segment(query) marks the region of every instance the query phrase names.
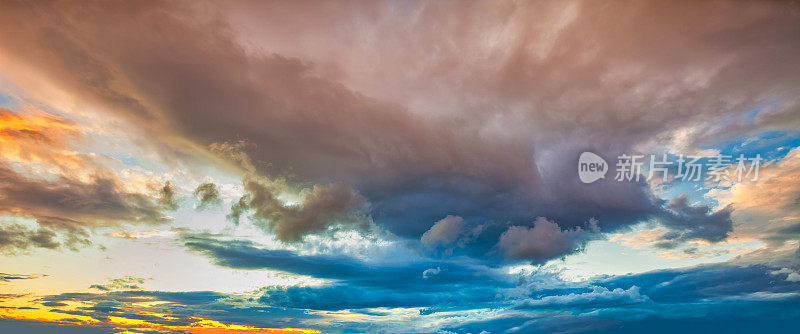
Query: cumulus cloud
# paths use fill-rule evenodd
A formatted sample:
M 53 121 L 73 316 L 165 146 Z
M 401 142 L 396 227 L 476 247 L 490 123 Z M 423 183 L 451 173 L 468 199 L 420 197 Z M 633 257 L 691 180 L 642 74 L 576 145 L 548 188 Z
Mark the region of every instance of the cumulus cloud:
M 496 246 L 508 258 L 517 260 L 522 259 L 530 260 L 534 264 L 541 264 L 548 260 L 581 250 L 590 236 L 591 232 L 578 227 L 563 230 L 558 224 L 543 217 L 538 217 L 531 228 L 520 226 L 511 226 L 502 234 Z
M 481 224 L 469 226 L 464 221 L 462 217 L 458 216 L 449 215 L 435 223 L 426 231 L 420 236 L 420 242 L 427 250 L 442 255 L 449 256 L 458 251 L 464 251 L 476 253 L 484 251 L 482 245 L 478 243 L 473 244 L 482 234 L 486 230 L 487 224 Z M 489 234 L 491 239 L 492 230 Z
M 228 216 L 234 223 L 238 223 L 243 214 L 250 213 L 249 218 L 257 225 L 270 232 L 274 233 L 279 240 L 290 242 L 298 242 L 305 234 L 322 232 L 335 225 L 340 225 L 360 229 L 366 228 L 370 221 L 368 215 L 368 205 L 364 198 L 352 189 L 342 184 L 316 185 L 311 188 L 304 189 L 300 193 L 301 201 L 296 204 L 285 203 L 278 196 L 282 190 L 279 184 L 251 179 L 244 180 L 244 195 L 231 207 L 231 212 Z
M 420 240 L 425 246 L 450 245 L 456 242 L 456 241 L 463 232 L 464 222 L 461 217 L 449 215 L 448 216 L 437 222 L 427 231 L 422 236 Z
M 196 208 L 196 210 L 200 211 L 212 208 L 221 206 L 222 201 L 218 187 L 213 183 L 201 183 L 194 191 L 194 195 L 198 201 Z

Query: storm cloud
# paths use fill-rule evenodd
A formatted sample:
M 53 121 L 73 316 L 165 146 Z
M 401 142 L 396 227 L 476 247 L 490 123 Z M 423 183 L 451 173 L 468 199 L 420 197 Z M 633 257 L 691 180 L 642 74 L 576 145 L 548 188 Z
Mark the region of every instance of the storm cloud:
M 392 1 L 316 3 L 297 1 L 1 2 L 0 13 L 0 253 L 14 255 L 12 272 L 39 272 L 26 257 L 35 251 L 60 256 L 52 272 L 68 272 L 70 264 L 103 263 L 115 278 L 103 283 L 94 278 L 77 286 L 97 293 L 58 293 L 34 297 L 6 294 L 2 299 L 27 298 L 36 309 L 67 324 L 81 321 L 107 331 L 139 330 L 190 331 L 199 323 L 225 331 L 223 321 L 243 326 L 300 327 L 334 332 L 505 333 L 688 331 L 716 326 L 732 330 L 797 328 L 798 283 L 800 144 L 800 7 L 797 2 L 689 1 Z M 718 153 L 764 156 L 760 181 L 685 182 L 676 178 L 615 180 L 613 164 L 621 154 L 709 157 Z M 591 151 L 609 163 L 606 177 L 585 185 L 576 172 L 581 153 Z M 111 242 L 87 262 L 64 251 L 92 247 L 94 234 Z M 41 282 L 1 273 L 0 282 L 24 289 Z M 153 272 L 155 291 L 146 291 L 142 271 Z M 185 290 L 221 288 L 238 293 Z M 132 328 L 116 317 L 147 326 Z M 711 259 L 718 263 L 682 268 Z
M 584 149 L 610 157 L 657 139 L 670 143 L 680 133 L 698 133 L 682 149 L 691 150 L 727 131 L 745 131 L 737 121 L 722 129 L 713 120 L 719 117 L 734 117 L 763 103 L 766 91 L 786 102 L 757 118 L 759 129 L 783 128 L 795 103 L 798 70 L 790 65 L 800 51 L 796 41 L 797 26 L 791 12 L 767 3 L 746 4 L 750 11 L 715 1 L 687 11 L 683 2 L 660 4 L 655 2 L 626 6 L 622 2 L 601 8 L 589 2 L 535 5 L 443 2 L 405 8 L 379 4 L 343 11 L 266 2 L 248 11 L 265 16 L 254 23 L 234 5 L 220 9 L 221 17 L 198 10 L 179 10 L 171 3 L 134 4 L 107 3 L 78 8 L 62 2 L 49 6 L 19 3 L 7 6 L 0 29 L 14 33 L 2 34 L 4 63 L 22 69 L 34 63 L 53 82 L 89 103 L 112 111 L 139 124 L 164 143 L 177 143 L 176 136 L 206 145 L 246 140 L 254 144 L 246 151 L 259 173 L 291 175 L 292 180 L 325 184 L 343 181 L 371 202 L 375 221 L 402 235 L 418 237 L 431 226 L 400 223 L 407 220 L 434 222 L 445 214 L 459 215 L 468 221 L 487 220 L 523 224 L 538 216 L 550 217 L 563 227 L 581 226 L 589 217 L 597 217 L 606 232 L 626 226 L 658 213 L 661 203 L 653 199 L 645 184 L 604 182 L 590 189 L 575 181 L 573 160 Z M 383 38 L 360 38 L 348 33 L 354 17 L 376 14 L 382 6 L 397 11 L 418 10 L 403 29 L 385 30 L 397 23 L 379 14 L 367 24 L 368 30 L 382 32 Z M 460 36 L 438 52 L 364 58 L 366 54 L 384 54 L 388 50 L 405 49 L 400 41 L 410 39 L 417 45 L 438 45 L 447 36 Z M 269 16 L 292 17 L 302 13 L 336 25 L 292 27 L 291 22 Z M 291 47 L 339 39 L 353 47 L 333 52 Z M 362 71 L 366 62 L 376 69 L 410 68 L 407 76 L 386 79 L 378 72 Z M 267 42 L 273 49 L 253 51 L 240 38 Z M 701 24 L 693 15 L 714 12 L 719 24 Z M 268 26 L 259 33 L 236 35 L 250 24 Z M 604 24 L 610 11 L 626 18 L 621 24 Z M 506 28 L 496 31 L 479 28 L 486 19 Z M 553 129 L 572 134 L 569 141 L 557 140 Z M 554 21 L 530 19 L 539 13 L 562 19 Z M 242 26 L 229 26 L 225 17 L 241 18 Z M 701 124 L 706 135 L 695 132 L 688 124 Z M 677 25 L 686 28 L 683 34 L 668 28 Z M 481 42 L 491 35 L 498 43 Z M 488 57 L 493 65 L 477 65 Z M 443 20 L 448 23 L 444 29 L 435 23 Z M 412 37 L 400 32 L 417 31 Z M 373 84 L 380 78 L 383 88 Z

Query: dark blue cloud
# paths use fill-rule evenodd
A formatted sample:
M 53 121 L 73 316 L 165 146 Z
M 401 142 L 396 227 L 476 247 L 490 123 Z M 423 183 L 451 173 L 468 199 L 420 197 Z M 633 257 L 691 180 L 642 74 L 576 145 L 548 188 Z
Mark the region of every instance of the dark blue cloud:
M 634 285 L 641 287 L 641 292 L 656 302 L 696 302 L 711 298 L 731 296 L 740 296 L 756 293 L 800 293 L 800 282 L 787 281 L 783 276 L 772 274 L 776 268 L 765 265 L 758 265 L 740 266 L 729 264 L 716 264 L 695 267 L 688 269 L 678 269 L 655 271 L 637 275 L 614 277 L 603 282 L 604 286 L 611 288 L 622 288 Z
M 479 319 L 445 329 L 459 333 L 487 331 L 494 333 L 547 333 L 564 331 L 594 333 L 636 333 L 645 330 L 658 333 L 673 333 L 677 330 L 694 332 L 698 329 L 737 333 L 749 332 L 758 328 L 780 332 L 789 332 L 800 328 L 800 282 L 787 281 L 785 274 L 776 274 L 776 267 L 761 265 L 742 266 L 728 263 L 679 269 L 663 270 L 633 275 L 611 277 L 593 282 L 594 290 L 616 292 L 620 298 L 597 298 L 598 293 L 587 293 L 585 288 L 568 288 L 533 291 L 525 300 L 537 300 L 541 303 L 521 303 L 522 308 L 532 308 L 531 312 L 525 313 L 517 312 L 494 319 Z M 636 296 L 646 296 L 647 300 L 631 298 L 633 286 L 637 291 Z
M 335 310 L 386 307 L 390 308 L 401 307 L 418 307 L 435 306 L 439 309 L 449 307 L 472 308 L 481 306 L 494 301 L 497 293 L 496 288 L 490 285 L 483 287 L 474 285 L 451 286 L 461 290 L 456 290 L 420 291 L 413 289 L 396 289 L 368 287 L 361 287 L 356 285 L 334 284 L 320 287 L 274 287 L 263 289 L 263 294 L 258 301 L 270 306 L 302 309 L 325 310 Z
M 434 285 L 449 284 L 455 285 L 483 283 L 489 281 L 499 281 L 500 277 L 480 262 L 467 258 L 454 258 L 448 261 L 423 258 L 412 259 L 396 262 L 368 262 L 350 256 L 326 254 L 312 255 L 303 255 L 287 250 L 271 250 L 258 248 L 251 242 L 242 240 L 224 241 L 198 235 L 184 235 L 185 245 L 190 249 L 204 254 L 221 266 L 240 269 L 270 269 L 327 279 L 340 280 L 361 286 L 373 286 L 387 288 L 439 289 Z M 429 268 L 441 268 L 439 275 L 425 279 L 422 273 Z
M 340 255 L 300 255 L 292 251 L 260 249 L 248 241 L 221 241 L 210 238 L 186 235 L 186 246 L 211 258 L 219 265 L 239 269 L 268 269 L 332 280 L 334 283 L 313 287 L 271 287 L 263 289 L 259 302 L 270 306 L 324 310 L 358 309 L 380 307 L 426 307 L 430 306 L 471 308 L 479 304 L 493 302 L 500 288 L 511 288 L 515 285 L 514 277 L 497 273 L 490 268 L 468 258 L 460 257 L 450 261 L 427 259 L 409 262 L 366 262 L 352 257 Z M 431 268 L 438 268 L 439 274 L 426 277 L 422 273 Z
M 603 278 L 586 282 L 561 281 L 551 273 L 542 272 L 514 275 L 489 275 L 484 267 L 440 261 L 441 273 L 425 280 L 418 270 L 431 264 L 408 265 L 419 279 L 403 274 L 392 265 L 368 264 L 352 258 L 328 258 L 324 255 L 307 256 L 259 249 L 248 243 L 218 241 L 213 244 L 219 251 L 205 253 L 220 263 L 235 263 L 248 269 L 271 268 L 266 260 L 281 259 L 276 262 L 280 270 L 330 279 L 334 282 L 317 286 L 269 286 L 249 296 L 202 292 L 116 291 L 104 293 L 67 293 L 40 298 L 41 304 L 57 306 L 68 301 L 80 301 L 88 305 L 60 313 L 90 316 L 97 319 L 120 316 L 169 325 L 182 325 L 192 322 L 195 316 L 226 322 L 269 327 L 310 327 L 306 321 L 316 318 L 316 327 L 328 332 L 376 332 L 380 330 L 433 333 L 441 329 L 461 333 L 512 333 L 595 332 L 615 331 L 634 333 L 650 326 L 659 326 L 658 333 L 671 329 L 710 328 L 714 326 L 735 332 L 752 326 L 734 326 L 744 322 L 761 324 L 766 329 L 795 329 L 800 318 L 800 283 L 787 280 L 787 272 L 798 267 L 780 267 L 726 263 Z M 317 311 L 349 310 L 366 316 L 393 319 L 393 308 L 419 308 L 413 322 L 443 322 L 443 328 L 419 327 L 389 327 L 385 324 L 359 321 L 342 321 L 326 317 Z M 138 312 L 133 303 L 161 301 L 147 311 L 172 314 L 174 319 L 159 318 Z M 249 252 L 250 265 L 221 258 L 239 256 Z M 322 259 L 332 265 L 316 272 L 313 265 Z M 474 313 L 480 309 L 493 311 L 486 313 Z M 195 237 L 192 242 L 199 243 L 202 239 Z M 399 275 L 392 280 L 386 276 Z
M 396 308 L 419 308 L 419 317 L 430 317 L 442 320 L 457 314 L 466 314 L 479 309 L 497 309 L 496 315 L 486 318 L 466 317 L 456 325 L 446 325 L 444 329 L 460 333 L 488 331 L 494 333 L 513 332 L 594 331 L 606 328 L 638 328 L 649 320 L 656 324 L 707 317 L 712 321 L 734 317 L 780 320 L 800 317 L 800 282 L 788 281 L 786 273 L 775 273 L 782 267 L 726 263 L 603 278 L 585 282 L 564 282 L 551 274 L 534 273 L 513 275 L 503 274 L 468 257 L 455 257 L 440 259 L 421 258 L 414 262 L 366 261 L 342 255 L 303 255 L 283 250 L 265 250 L 248 241 L 222 241 L 200 235 L 185 235 L 186 246 L 211 258 L 219 265 L 242 269 L 269 269 L 332 280 L 320 286 L 275 286 L 262 288 L 257 301 L 267 307 L 301 311 L 349 310 L 372 316 L 389 316 L 375 311 Z M 374 324 L 336 322 L 329 328 L 344 332 L 377 330 Z M 440 267 L 439 274 L 423 278 L 422 271 Z

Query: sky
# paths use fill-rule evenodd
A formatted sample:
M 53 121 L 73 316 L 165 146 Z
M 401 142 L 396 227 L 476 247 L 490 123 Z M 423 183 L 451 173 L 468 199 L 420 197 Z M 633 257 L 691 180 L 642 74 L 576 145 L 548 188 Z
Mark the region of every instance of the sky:
M 555 333 L 796 332 L 800 327 L 800 3 L 796 1 L 642 1 L 0 1 L 0 333 Z

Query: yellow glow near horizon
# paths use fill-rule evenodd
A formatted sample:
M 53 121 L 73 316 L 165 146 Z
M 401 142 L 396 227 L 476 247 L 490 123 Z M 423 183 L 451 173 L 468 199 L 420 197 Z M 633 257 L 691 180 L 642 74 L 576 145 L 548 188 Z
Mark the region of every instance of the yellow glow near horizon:
M 51 323 L 57 325 L 74 325 L 91 326 L 108 325 L 116 328 L 122 333 L 132 333 L 128 330 L 141 329 L 163 332 L 183 331 L 200 334 L 229 333 L 304 333 L 308 334 L 321 332 L 317 330 L 297 328 L 265 328 L 225 323 L 200 317 L 192 317 L 195 321 L 188 325 L 178 326 L 160 324 L 138 319 L 134 319 L 123 316 L 109 316 L 107 321 L 102 321 L 88 316 L 54 312 L 54 310 L 76 310 L 78 306 L 87 306 L 81 303 L 73 302 L 64 302 L 68 305 L 60 308 L 42 307 L 32 296 L 23 296 L 25 297 L 3 300 L 4 306 L 11 307 L 0 309 L 0 319 L 7 319 L 37 321 Z M 169 320 L 178 319 L 169 314 L 150 312 L 143 310 L 135 310 L 134 314 L 153 316 Z M 25 309 L 19 307 L 32 307 L 32 309 Z

